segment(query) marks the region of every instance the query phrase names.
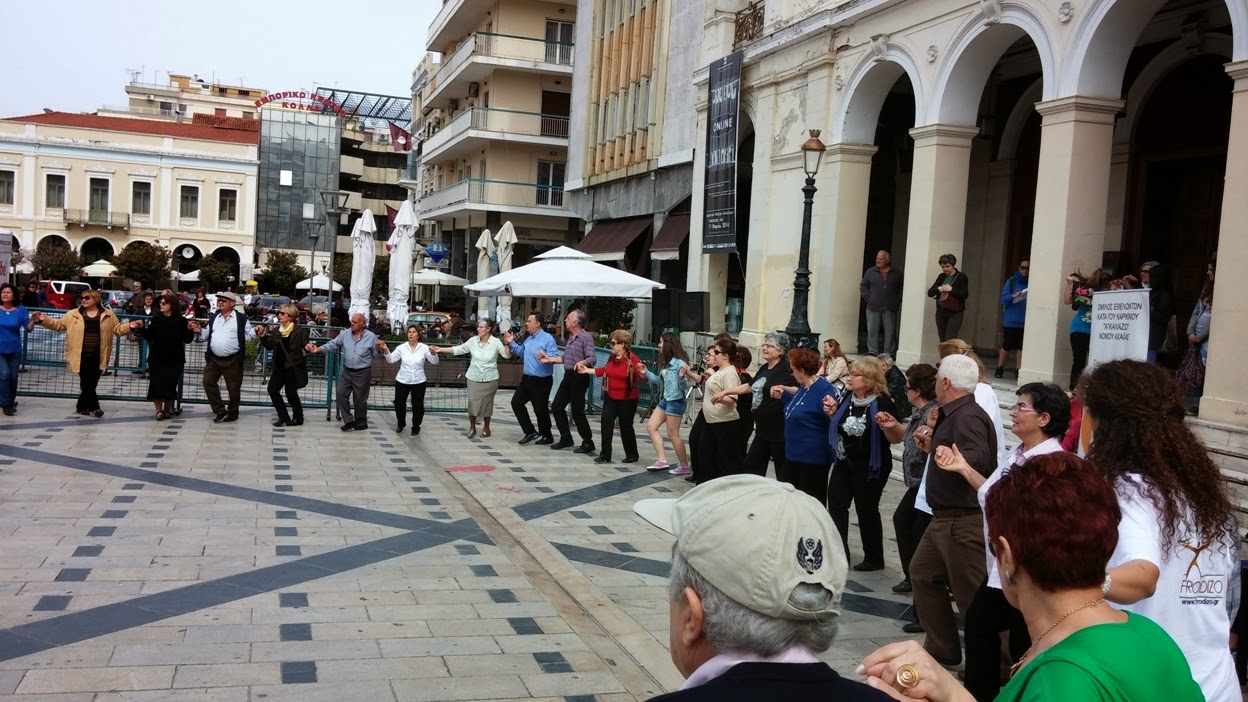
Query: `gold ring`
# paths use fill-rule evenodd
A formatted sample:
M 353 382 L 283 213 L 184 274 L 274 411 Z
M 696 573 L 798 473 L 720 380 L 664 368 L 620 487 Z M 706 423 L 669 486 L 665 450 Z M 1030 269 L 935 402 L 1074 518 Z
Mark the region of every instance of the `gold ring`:
M 896 674 L 896 683 L 901 689 L 906 690 L 914 688 L 919 684 L 921 677 L 919 670 L 913 665 L 907 664 L 900 667 Z

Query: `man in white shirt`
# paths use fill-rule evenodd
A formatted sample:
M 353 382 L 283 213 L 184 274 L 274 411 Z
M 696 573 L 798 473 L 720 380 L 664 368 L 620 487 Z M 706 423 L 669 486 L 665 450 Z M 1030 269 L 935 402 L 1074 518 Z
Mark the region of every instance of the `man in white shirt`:
M 221 292 L 216 295 L 218 311 L 210 317 L 205 326 L 191 320 L 189 327 L 199 335 L 198 340 L 208 342 L 203 373 L 203 385 L 205 393 L 215 417 L 214 423 L 234 422 L 238 419 L 245 354 L 245 342 L 255 338 L 255 332 L 242 313 L 235 313 L 235 305 L 241 303 L 241 298 L 233 292 Z M 228 406 L 223 404 L 218 382 L 224 378 L 229 398 Z

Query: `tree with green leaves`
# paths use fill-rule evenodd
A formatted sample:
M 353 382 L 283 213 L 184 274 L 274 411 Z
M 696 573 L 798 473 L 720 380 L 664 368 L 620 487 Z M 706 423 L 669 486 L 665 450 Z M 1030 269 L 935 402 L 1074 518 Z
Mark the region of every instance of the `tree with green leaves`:
M 298 263 L 298 254 L 292 251 L 268 250 L 266 258 L 264 277 L 273 291 L 280 294 L 290 294 L 295 292 L 295 286 L 298 282 L 308 278 L 308 271 Z
M 85 263 L 83 258 L 78 251 L 67 246 L 61 245 L 50 245 L 39 248 L 31 258 L 31 263 L 37 276 L 44 280 L 67 280 L 80 276 Z
M 162 246 L 143 241 L 135 241 L 128 244 L 118 253 L 112 257 L 111 262 L 119 275 L 142 284 L 147 289 L 157 289 L 170 275 L 172 257 L 170 251 Z
M 619 327 L 621 321 L 624 327 L 630 327 L 633 320 L 633 313 L 636 307 L 636 300 L 620 298 L 595 297 L 587 300 L 585 311 L 589 328 L 608 334 Z
M 205 289 L 211 291 L 222 291 L 232 289 L 230 285 L 233 274 L 233 266 L 212 256 L 204 256 L 199 262 L 199 280 Z
M 375 258 L 370 297 L 372 301 L 389 297 L 389 277 L 390 255 L 380 255 Z M 344 286 L 344 293 L 348 294 L 352 275 L 353 253 L 341 253 L 336 255 L 334 267 L 334 281 Z

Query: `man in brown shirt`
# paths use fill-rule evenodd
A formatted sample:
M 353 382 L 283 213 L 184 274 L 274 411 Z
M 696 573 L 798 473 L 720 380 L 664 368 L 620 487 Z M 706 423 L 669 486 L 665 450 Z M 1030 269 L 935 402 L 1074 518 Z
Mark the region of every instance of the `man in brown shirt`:
M 929 459 L 926 497 L 934 515 L 909 565 L 917 614 L 926 632 L 925 650 L 943 665 L 958 665 L 962 656 L 956 622 L 946 591 L 951 589 L 958 607 L 964 617 L 986 573 L 983 533 L 983 516 L 978 503 L 976 487 L 960 474 L 941 470 Z M 993 425 L 986 412 L 976 404 L 973 393 L 978 381 L 978 366 L 970 357 L 955 355 L 942 359 L 936 382 L 936 395 L 940 405 L 936 426 L 930 436 L 916 434 L 916 442 L 929 453 L 939 446 L 956 446 L 971 467 L 986 479 L 996 468 L 996 437 Z

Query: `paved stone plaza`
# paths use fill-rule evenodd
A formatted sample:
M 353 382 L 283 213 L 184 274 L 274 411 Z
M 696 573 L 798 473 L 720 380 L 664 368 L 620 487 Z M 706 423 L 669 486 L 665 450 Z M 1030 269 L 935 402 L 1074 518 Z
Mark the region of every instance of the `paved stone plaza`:
M 0 423 L 0 696 L 2 700 L 96 702 L 130 700 L 445 700 L 524 699 L 619 702 L 645 699 L 682 683 L 668 656 L 666 574 L 672 539 L 631 513 L 638 498 L 681 495 L 691 483 L 642 468 L 654 455 L 642 433 L 642 464 L 596 466 L 589 457 L 516 443 L 520 433 L 501 394 L 493 438 L 468 440 L 462 414 L 428 414 L 420 437 L 395 434 L 393 416 L 372 412 L 370 430 L 344 434 L 320 415 L 302 427 L 273 429 L 268 409 L 245 408 L 240 423 L 214 425 L 204 406 L 190 406 L 173 421 L 154 423 L 147 403 L 106 402 L 103 420 L 74 416 L 72 400 L 24 398 L 17 415 Z M 889 590 L 902 577 L 893 546 L 887 571 L 851 574 L 838 641 L 824 658 L 847 674 L 865 652 L 903 636 L 898 620 L 909 602 Z M 884 527 L 904 489 L 893 481 L 883 500 Z M 851 564 L 861 559 L 856 526 L 851 528 Z

